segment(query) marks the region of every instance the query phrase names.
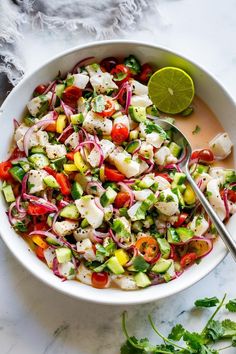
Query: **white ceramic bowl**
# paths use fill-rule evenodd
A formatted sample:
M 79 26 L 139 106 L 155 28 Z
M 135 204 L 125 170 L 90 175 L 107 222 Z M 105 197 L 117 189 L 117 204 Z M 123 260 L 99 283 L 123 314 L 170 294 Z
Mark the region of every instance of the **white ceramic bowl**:
M 0 122 L 0 162 L 6 158 L 13 132 L 13 118 L 20 119 L 27 103 L 30 98 L 35 87 L 39 84 L 53 79 L 59 71 L 66 72 L 78 61 L 89 56 L 95 56 L 98 61 L 108 56 L 123 57 L 133 53 L 143 62 L 149 62 L 159 67 L 168 65 L 177 66 L 186 70 L 190 73 L 195 83 L 197 95 L 203 99 L 216 115 L 225 129 L 230 135 L 233 142 L 236 143 L 236 111 L 234 102 L 219 83 L 210 75 L 196 64 L 169 50 L 152 45 L 131 41 L 104 41 L 79 47 L 66 52 L 54 58 L 22 80 L 6 99 L 1 109 Z M 35 255 L 29 248 L 25 241 L 11 229 L 5 212 L 6 206 L 1 196 L 0 205 L 1 225 L 0 232 L 3 240 L 14 255 L 28 270 L 45 283 L 62 292 L 80 299 L 107 304 L 135 304 L 153 301 L 179 292 L 197 282 L 217 266 L 223 259 L 227 252 L 221 240 L 217 241 L 212 252 L 198 265 L 194 265 L 179 278 L 169 283 L 131 292 L 127 292 L 114 288 L 99 290 L 75 281 L 69 281 L 63 282 L 52 273 Z M 233 223 L 231 219 L 231 227 Z

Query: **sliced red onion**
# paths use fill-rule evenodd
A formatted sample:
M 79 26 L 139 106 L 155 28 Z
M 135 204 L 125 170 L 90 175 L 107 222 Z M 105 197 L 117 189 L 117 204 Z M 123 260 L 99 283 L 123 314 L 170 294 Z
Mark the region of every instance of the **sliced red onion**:
M 68 135 L 68 138 L 74 131 L 74 130 L 71 124 L 67 126 L 60 135 L 57 139 L 57 141 L 59 141 L 66 135 Z M 70 133 L 70 134 L 67 133 L 71 132 Z
M 52 268 L 53 272 L 56 276 L 60 278 L 64 281 L 66 280 L 66 278 L 60 274 L 59 269 L 58 270 L 59 263 L 56 257 L 53 259 L 53 264 Z
M 83 141 L 85 140 L 90 140 L 89 138 L 89 134 L 87 132 L 84 128 L 80 128 L 79 135 L 79 143 L 85 142 Z
M 18 213 L 17 217 L 12 215 L 13 210 L 16 206 L 16 202 L 13 202 L 9 207 L 8 213 L 7 213 L 9 221 L 11 225 L 15 225 L 16 222 L 20 220 L 23 220 L 26 216 L 27 215 L 25 211 L 23 212 Z
M 117 237 L 116 237 L 111 229 L 110 228 L 109 233 L 113 240 L 118 246 L 119 247 L 127 250 L 131 248 L 132 247 L 134 246 L 130 244 L 131 245 L 126 245 L 120 242 Z
M 128 84 L 127 83 L 126 90 L 126 100 L 125 111 L 126 115 L 128 113 L 128 109 L 131 103 L 132 91 L 132 89 L 130 85 Z
M 77 73 L 78 71 L 76 70 L 82 66 L 84 66 L 88 65 L 87 61 L 88 61 L 95 58 L 94 56 L 89 56 L 91 57 L 87 57 L 81 60 L 77 63 L 76 64 L 73 68 L 71 72 L 73 74 Z
M 153 264 L 157 262 L 160 258 L 161 257 L 161 253 L 160 252 L 151 260 L 146 262 L 149 262 L 147 263 Z
M 55 229 L 55 224 L 60 213 L 60 209 L 59 211 L 56 211 L 58 212 L 54 215 L 52 223 L 52 229 L 56 235 L 57 233 Z
M 86 188 L 86 193 L 88 194 L 92 194 L 93 196 L 95 192 L 95 195 L 99 195 L 100 196 L 104 191 L 105 193 L 105 190 L 102 185 L 102 184 L 97 181 L 90 181 L 89 183 L 88 181 Z M 93 187 L 96 187 L 96 190 L 93 190 Z
M 124 183 L 128 185 L 133 184 L 137 181 L 134 179 L 124 179 L 123 182 Z
M 99 197 L 95 197 L 94 200 L 95 204 L 100 210 L 104 212 L 104 208 L 101 204 L 100 202 L 100 198 Z
M 141 155 L 139 155 L 139 157 L 142 161 L 146 162 L 149 166 L 148 167 L 144 172 L 145 174 L 148 173 L 149 173 L 153 170 L 154 166 L 154 162 L 149 159 L 147 159 Z
M 130 251 L 133 251 L 133 255 L 131 259 L 124 265 L 127 267 L 128 267 L 132 265 L 135 258 L 139 253 L 137 248 L 134 246 L 133 245 L 130 249 Z
M 70 204 L 69 202 L 62 200 L 60 200 L 58 204 L 59 204 L 59 209 L 61 209 Z
M 51 87 L 52 96 L 49 103 L 49 109 L 55 108 L 54 107 L 54 106 L 56 102 L 56 84 L 55 82 L 52 88 Z
M 181 171 L 180 167 L 176 164 L 172 163 L 172 164 L 165 165 L 164 168 L 165 169 L 175 169 L 178 171 L 176 172 L 181 172 Z
M 22 185 L 22 196 L 27 193 L 27 182 L 29 175 L 28 171 L 24 176 L 22 180 L 21 187 Z
M 90 140 L 82 142 L 78 145 L 77 146 L 74 150 L 75 152 L 81 150 L 81 148 L 88 146 L 90 147 L 92 145 L 97 151 L 99 155 L 99 162 L 98 167 L 101 167 L 103 163 L 104 159 L 104 155 L 102 150 L 99 144 L 98 144 L 94 141 Z
M 65 114 L 68 118 L 74 113 L 74 109 L 73 109 L 69 106 L 66 104 L 61 100 L 60 103 L 61 101 L 61 105 L 63 109 Z
M 26 212 L 25 208 L 22 208 L 20 204 L 21 204 L 21 196 L 18 196 L 16 199 L 16 208 L 19 213 L 26 213 Z
M 127 184 L 123 183 L 124 182 L 119 182 L 118 184 L 124 192 L 128 193 L 130 198 L 129 205 L 130 206 L 132 206 L 134 202 L 135 196 L 134 198 L 134 194 L 131 188 L 128 187 Z
M 206 243 L 207 247 L 207 249 L 203 250 L 204 251 L 200 254 L 197 254 L 197 253 L 198 252 L 194 251 L 194 247 L 193 248 L 193 252 L 196 253 L 198 258 L 201 258 L 206 256 L 207 255 L 212 251 L 213 247 L 213 241 L 211 239 L 200 236 L 196 236 L 194 237 L 188 241 L 187 242 L 188 247 L 188 251 L 190 251 L 190 247 L 193 242 L 200 244 L 201 243 Z M 196 250 L 196 246 L 195 248 Z
M 52 118 L 45 119 L 41 120 L 33 125 L 33 126 L 29 128 L 26 132 L 24 136 L 23 142 L 24 150 L 27 157 L 28 155 L 28 154 L 30 138 L 32 134 L 35 130 L 35 128 L 40 128 L 46 126 L 51 123 L 56 119 L 54 115 L 54 113 L 52 117 Z
M 58 211 L 58 210 L 57 206 L 52 203 L 49 202 L 42 198 L 27 194 L 28 193 L 24 193 L 23 195 L 23 199 L 27 199 L 28 200 L 32 203 L 36 205 L 42 206 L 46 208 L 48 212 Z
M 184 153 L 182 157 L 178 160 L 176 164 L 178 165 L 179 164 L 184 161 L 187 155 L 187 150 L 185 147 L 184 152 Z
M 13 119 L 14 129 L 15 130 L 20 126 L 19 122 L 15 119 Z
M 230 216 L 230 213 L 228 201 L 228 190 L 226 187 L 223 191 L 223 197 L 222 195 L 224 204 L 226 214 L 226 218 L 224 219 L 228 220 Z
M 43 95 L 46 95 L 50 90 L 51 92 L 51 90 L 56 83 L 56 80 L 55 80 L 51 82 L 47 87 L 43 93 Z
M 116 95 L 112 97 L 113 100 L 117 100 L 124 92 L 124 90 L 125 90 L 127 86 L 127 82 L 124 82 L 119 89 L 119 90 Z
M 110 236 L 109 232 L 105 232 L 105 233 L 94 230 L 93 232 L 96 237 L 104 239 L 105 238 Z

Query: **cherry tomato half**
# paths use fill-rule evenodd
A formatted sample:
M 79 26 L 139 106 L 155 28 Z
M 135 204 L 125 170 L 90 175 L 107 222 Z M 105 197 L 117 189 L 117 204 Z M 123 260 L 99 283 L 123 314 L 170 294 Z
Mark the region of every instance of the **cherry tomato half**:
M 139 76 L 139 80 L 144 83 L 146 83 L 150 80 L 149 79 L 153 72 L 152 68 L 148 63 L 144 63 L 146 64 L 143 64 L 141 68 L 141 72 Z
M 128 206 L 130 201 L 130 197 L 128 193 L 124 192 L 119 192 L 116 197 L 114 202 L 114 206 L 119 209 L 119 208 L 126 207 Z
M 34 96 L 42 95 L 47 88 L 47 85 L 40 84 L 42 85 L 38 85 L 35 89 L 34 92 Z
M 37 246 L 35 250 L 35 252 L 37 256 L 40 260 L 45 260 L 44 253 L 44 249 L 42 248 L 43 247 Z
M 158 172 L 154 174 L 157 176 L 161 176 L 159 177 L 165 178 L 170 184 L 172 182 L 172 178 L 167 174 L 169 173 L 160 173 Z
M 93 272 L 92 275 L 92 283 L 93 287 L 101 289 L 105 287 L 107 285 L 108 281 L 108 273 L 104 272 Z
M 43 168 L 46 172 L 54 177 L 56 177 L 57 171 L 50 167 L 50 166 L 46 166 Z
M 143 256 L 144 258 L 147 262 L 151 262 L 157 255 L 159 251 L 159 247 L 157 242 L 153 237 L 147 236 L 148 237 L 143 237 L 137 240 L 136 244 L 135 245 L 136 247 Z
M 43 206 L 39 205 L 35 205 L 31 203 L 29 203 L 27 211 L 29 215 L 43 215 L 48 213 L 48 209 Z
M 120 144 L 127 140 L 129 136 L 129 130 L 127 126 L 125 124 L 121 123 L 115 123 L 112 129 L 111 135 L 112 139 L 115 143 Z
M 82 96 L 82 90 L 75 86 L 69 86 L 64 90 L 62 98 L 64 102 L 64 103 L 73 108 L 76 108 L 77 103 L 78 99 Z
M 101 112 L 96 112 L 97 114 L 102 116 L 104 117 L 108 117 L 112 116 L 115 112 L 116 111 L 114 101 L 111 99 L 107 98 L 106 101 L 105 105 L 105 109 Z
M 178 227 L 182 225 L 185 221 L 187 219 L 188 215 L 187 213 L 180 213 L 180 214 L 177 221 L 174 223 L 174 227 Z
M 191 158 L 192 159 L 197 159 L 201 162 L 210 163 L 214 162 L 214 155 L 210 149 L 203 149 L 201 150 L 197 150 L 192 153 Z
M 115 182 L 123 181 L 125 178 L 125 176 L 120 172 L 114 168 L 105 166 L 105 174 L 106 180 L 107 180 Z
M 180 264 L 182 268 L 184 268 L 194 263 L 197 258 L 197 255 L 196 254 L 192 252 L 193 253 L 188 253 L 184 255 L 181 259 Z
M 3 180 L 11 180 L 12 178 L 12 177 L 9 171 L 12 166 L 11 162 L 9 161 L 4 161 L 6 162 L 1 162 L 0 165 L 0 179 Z
M 114 57 L 106 57 L 108 58 L 104 58 L 100 63 L 101 68 L 104 68 L 106 72 L 111 72 L 111 70 L 115 68 L 117 66 L 118 62 L 116 58 Z
M 113 79 L 115 81 L 120 84 L 126 81 L 130 78 L 131 74 L 129 68 L 122 64 L 118 64 L 116 67 L 111 70 L 111 74 L 114 76 Z
M 228 200 L 232 202 L 232 203 L 236 203 L 236 191 L 232 190 L 228 190 L 228 195 L 227 193 L 228 199 Z

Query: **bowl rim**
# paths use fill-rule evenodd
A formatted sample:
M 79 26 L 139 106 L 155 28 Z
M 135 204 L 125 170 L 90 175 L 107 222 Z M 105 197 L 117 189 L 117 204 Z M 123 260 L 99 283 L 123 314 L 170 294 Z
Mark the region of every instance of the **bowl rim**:
M 67 287 L 63 288 L 60 283 L 51 283 L 47 277 L 43 277 L 32 268 L 27 266 L 17 252 L 8 241 L 1 229 L 0 230 L 0 234 L 1 238 L 14 256 L 26 269 L 38 279 L 50 287 L 55 289 L 61 293 L 83 301 L 108 305 L 133 305 L 156 301 L 170 296 L 183 291 L 203 279 L 217 266 L 221 263 L 228 253 L 227 249 L 218 257 L 214 260 L 210 264 L 203 276 L 200 272 L 193 280 L 189 279 L 189 281 L 182 284 L 181 289 L 169 289 L 168 294 L 158 295 L 158 292 L 152 293 L 141 299 L 132 299 L 132 296 L 129 296 L 130 292 L 126 291 L 127 295 L 127 299 L 123 300 L 119 300 L 117 297 L 113 297 L 109 300 L 94 296 L 93 294 L 86 298 L 86 295 L 78 293 L 77 294 L 71 293 Z M 223 92 L 223 93 L 236 109 L 236 103 L 228 92 L 213 74 L 194 61 L 176 51 L 164 46 L 134 40 L 117 39 L 115 40 L 110 40 L 94 41 L 65 50 L 52 57 L 34 70 L 24 76 L 22 80 L 13 88 L 0 107 L 0 116 L 8 104 L 8 102 L 13 94 L 21 90 L 22 85 L 45 67 L 57 59 L 81 50 L 96 46 L 101 46 L 115 44 L 134 45 L 157 49 L 170 54 L 175 55 L 191 64 L 202 71 L 207 76 L 213 80 Z M 135 292 L 143 293 L 145 289 L 137 290 Z

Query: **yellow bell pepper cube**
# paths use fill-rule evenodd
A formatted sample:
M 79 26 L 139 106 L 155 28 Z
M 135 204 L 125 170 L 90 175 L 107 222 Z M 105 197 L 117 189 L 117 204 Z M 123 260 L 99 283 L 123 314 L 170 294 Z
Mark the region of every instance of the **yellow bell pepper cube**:
M 66 115 L 62 114 L 60 114 L 57 119 L 56 124 L 56 129 L 57 133 L 61 134 L 65 128 L 66 127 L 67 119 Z
M 186 204 L 190 205 L 195 203 L 196 201 L 196 196 L 191 186 L 189 185 L 191 184 L 187 184 L 186 188 L 183 195 L 184 200 Z
M 73 172 L 78 171 L 78 169 L 76 165 L 74 164 L 64 164 L 63 167 L 65 172 L 70 173 L 68 172 Z
M 82 157 L 79 151 L 74 154 L 74 163 L 77 168 L 81 173 L 85 173 L 89 168 L 89 167 L 84 161 L 82 158 Z
M 32 237 L 32 240 L 35 244 L 44 249 L 48 248 L 48 244 L 43 240 L 41 236 L 36 235 Z
M 118 260 L 120 264 L 121 265 L 123 266 L 124 265 L 129 261 L 129 257 L 127 252 L 126 251 L 122 249 L 119 249 L 114 252 L 116 257 Z

